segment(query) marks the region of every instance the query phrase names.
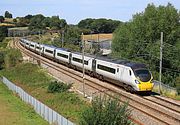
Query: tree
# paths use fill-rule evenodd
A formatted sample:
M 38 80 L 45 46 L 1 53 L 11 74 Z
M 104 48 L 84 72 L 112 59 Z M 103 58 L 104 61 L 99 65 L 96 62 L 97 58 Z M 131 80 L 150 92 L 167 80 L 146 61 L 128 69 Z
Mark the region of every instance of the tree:
M 24 27 L 29 25 L 30 21 L 30 20 L 23 17 L 19 17 L 16 25 L 20 27 Z
M 50 27 L 51 19 L 50 17 L 46 17 L 42 22 L 43 26 L 48 27 Z
M 2 70 L 4 65 L 4 58 L 5 54 L 4 51 L 0 51 L 0 70 Z
M 12 14 L 7 11 L 5 11 L 5 16 L 3 17 L 8 18 L 12 18 Z
M 59 16 L 52 16 L 50 24 L 50 28 L 52 29 L 59 30 L 63 28 L 65 28 L 66 24 L 67 26 L 66 20 L 62 19 L 59 19 Z
M 45 18 L 42 14 L 40 14 L 33 16 L 30 20 L 29 29 L 32 30 L 41 30 L 46 28 L 44 24 L 43 26 L 43 23 L 42 23 Z
M 75 43 L 78 41 L 80 41 L 81 37 L 81 33 L 82 33 L 80 29 L 76 26 L 70 26 L 66 29 L 65 40 L 66 42 Z
M 84 20 L 83 20 L 78 23 L 78 27 L 82 29 L 89 29 L 95 33 L 112 33 L 121 23 L 122 22 L 114 20 L 108 19 L 110 20 L 102 18 L 98 19 L 94 19 L 88 18 Z
M 5 19 L 4 18 L 3 16 L 0 16 L 0 23 L 3 23 Z
M 7 35 L 8 31 L 6 26 L 0 26 L 0 42 L 4 41 L 3 40 Z
M 96 98 L 92 100 L 92 106 L 91 106 L 85 110 L 82 114 L 82 120 L 80 124 L 85 125 L 129 125 L 132 123 L 128 120 L 128 116 L 129 118 L 131 112 L 127 109 L 128 105 L 127 103 L 121 104 L 120 103 L 117 99 L 113 99 L 105 97 L 96 97 Z
M 174 80 L 176 76 L 177 78 L 177 72 L 173 72 L 168 69 L 173 69 L 179 71 L 180 73 L 180 47 L 177 46 L 180 42 L 179 33 L 180 35 L 180 25 L 179 18 L 180 20 L 180 15 L 176 9 L 169 2 L 167 6 L 161 6 L 157 7 L 153 4 L 148 4 L 148 6 L 146 7 L 144 12 L 138 13 L 134 15 L 132 20 L 131 21 L 121 25 L 119 27 L 114 33 L 114 38 L 112 44 L 112 48 L 113 54 L 117 56 L 117 57 L 126 58 L 130 60 L 143 62 L 151 66 L 152 67 L 150 67 L 153 72 L 158 72 L 159 70 L 159 57 L 160 37 L 160 33 L 163 32 L 164 34 L 163 60 L 163 73 L 165 77 L 163 77 L 163 81 L 170 81 L 167 83 L 169 83 L 174 86 L 175 85 Z M 157 79 L 158 79 L 157 75 L 154 75 L 156 80 Z M 165 75 L 169 73 L 172 77 Z
M 29 20 L 34 16 L 29 14 L 24 17 L 24 18 Z
M 67 23 L 65 19 L 61 19 L 60 22 L 60 26 L 61 28 L 65 28 L 67 25 Z
M 84 29 L 82 28 L 87 29 L 91 29 L 91 25 L 94 21 L 95 19 L 88 18 L 84 20 L 82 20 L 78 23 L 78 27 Z

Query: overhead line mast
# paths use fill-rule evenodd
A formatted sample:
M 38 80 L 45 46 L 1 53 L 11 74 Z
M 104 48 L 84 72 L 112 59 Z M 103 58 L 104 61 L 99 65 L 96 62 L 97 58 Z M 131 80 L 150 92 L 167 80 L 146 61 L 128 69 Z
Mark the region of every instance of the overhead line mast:
M 159 92 L 161 95 L 161 83 L 162 69 L 162 59 L 163 45 L 163 32 L 161 32 L 161 38 L 160 51 L 160 63 L 159 76 L 159 83 L 160 81 L 159 86 Z

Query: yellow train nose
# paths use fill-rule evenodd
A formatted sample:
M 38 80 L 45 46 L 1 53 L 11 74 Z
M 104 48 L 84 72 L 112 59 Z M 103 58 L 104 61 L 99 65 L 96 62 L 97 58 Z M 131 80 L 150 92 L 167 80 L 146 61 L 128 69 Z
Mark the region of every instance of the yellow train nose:
M 140 82 L 139 86 L 138 84 L 139 90 L 140 91 L 151 91 L 153 88 L 153 83 L 147 82 Z

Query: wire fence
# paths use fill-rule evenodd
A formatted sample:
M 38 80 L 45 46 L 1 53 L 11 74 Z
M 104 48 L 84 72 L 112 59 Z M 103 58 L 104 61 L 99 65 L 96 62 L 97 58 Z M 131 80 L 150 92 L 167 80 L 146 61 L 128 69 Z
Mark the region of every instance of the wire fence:
M 165 84 L 161 82 L 161 91 L 172 92 L 177 95 L 178 93 L 176 88 L 170 87 L 170 86 Z M 154 85 L 154 88 L 159 88 L 159 86 L 160 82 L 155 80 L 153 81 Z
M 50 108 L 33 97 L 27 93 L 20 87 L 17 86 L 6 78 L 4 77 L 2 77 L 2 81 L 9 89 L 18 94 L 21 99 L 28 104 L 29 104 L 33 107 L 36 112 L 37 113 L 44 119 L 50 123 L 48 124 L 59 125 L 76 125 L 70 121 L 59 114 L 55 111 Z

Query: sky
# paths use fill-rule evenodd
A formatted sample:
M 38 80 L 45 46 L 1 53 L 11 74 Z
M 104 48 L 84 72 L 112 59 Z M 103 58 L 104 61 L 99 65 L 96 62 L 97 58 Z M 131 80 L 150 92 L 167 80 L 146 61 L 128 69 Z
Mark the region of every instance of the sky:
M 174 7 L 180 11 L 180 0 L 1 0 L 0 3 L 0 15 L 4 15 L 4 13 L 6 10 L 13 14 L 13 17 L 23 17 L 29 14 L 35 15 L 36 14 L 42 14 L 45 16 L 50 16 L 59 15 L 60 18 L 66 20 L 68 24 L 76 24 L 83 19 L 90 18 L 105 18 L 110 19 L 119 20 L 124 22 L 129 20 L 132 19 L 132 15 L 143 11 L 147 7 L 148 3 L 153 3 L 157 6 L 161 5 L 165 5 L 166 6 L 168 2 L 169 2 L 174 5 Z

